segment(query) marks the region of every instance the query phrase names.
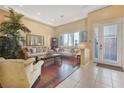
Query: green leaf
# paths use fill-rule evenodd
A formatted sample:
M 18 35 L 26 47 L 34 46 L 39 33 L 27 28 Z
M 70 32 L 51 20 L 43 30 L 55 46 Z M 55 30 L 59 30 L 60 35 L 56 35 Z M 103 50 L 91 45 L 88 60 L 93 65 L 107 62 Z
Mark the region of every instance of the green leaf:
M 0 33 L 2 33 L 2 36 L 0 38 L 0 56 L 2 56 L 6 58 L 16 58 L 18 53 L 20 52 L 18 51 L 20 48 L 19 44 L 20 32 L 21 31 L 26 32 L 24 33 L 29 32 L 27 33 L 31 32 L 30 29 L 28 29 L 25 25 L 21 23 L 21 19 L 25 16 L 16 12 L 11 8 L 9 8 L 9 15 L 4 17 L 7 17 L 9 20 L 6 21 L 1 23 L 0 26 Z

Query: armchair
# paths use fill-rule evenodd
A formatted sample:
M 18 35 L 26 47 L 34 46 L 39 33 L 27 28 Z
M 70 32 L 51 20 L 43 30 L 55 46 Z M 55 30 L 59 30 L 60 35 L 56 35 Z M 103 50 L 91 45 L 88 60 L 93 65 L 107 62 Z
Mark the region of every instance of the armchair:
M 35 64 L 33 66 L 33 63 L 35 59 L 33 58 L 31 58 L 26 60 L 18 59 L 8 59 L 0 60 L 0 85 L 3 87 L 7 87 L 7 88 L 11 87 L 14 88 L 18 88 L 31 87 L 37 79 L 40 75 L 41 77 L 41 68 L 43 64 L 43 61 L 39 61 Z

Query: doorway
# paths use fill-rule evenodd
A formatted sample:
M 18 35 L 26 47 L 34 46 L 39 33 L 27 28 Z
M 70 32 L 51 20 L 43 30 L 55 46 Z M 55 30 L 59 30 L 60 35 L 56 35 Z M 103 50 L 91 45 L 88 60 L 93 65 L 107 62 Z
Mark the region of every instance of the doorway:
M 114 20 L 100 23 L 94 24 L 94 32 L 93 47 L 93 60 L 96 62 L 106 64 L 118 66 L 122 66 L 121 63 L 121 24 L 122 26 L 121 22 L 122 23 L 120 19 L 116 20 Z

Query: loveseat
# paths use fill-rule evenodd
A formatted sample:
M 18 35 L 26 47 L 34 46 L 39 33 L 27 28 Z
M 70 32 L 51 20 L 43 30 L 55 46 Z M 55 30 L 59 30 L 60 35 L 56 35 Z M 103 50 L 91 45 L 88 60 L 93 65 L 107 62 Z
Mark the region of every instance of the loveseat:
M 13 88 L 17 88 L 22 87 L 20 88 L 27 87 L 32 87 L 32 86 L 38 78 L 40 75 L 41 77 L 41 69 L 44 62 L 43 61 L 39 61 L 36 63 L 35 64 L 33 63 L 35 60 L 34 58 L 26 59 L 28 60 L 16 59 L 7 59 L 7 60 L 2 58 L 0 61 L 0 85 L 3 87 L 7 87 L 7 88 L 11 87 Z
M 78 52 L 79 54 L 80 50 L 79 48 L 70 48 L 72 47 L 68 48 L 64 47 L 63 48 L 61 47 L 57 49 L 56 48 L 57 53 L 59 53 L 63 55 L 64 56 L 76 56 Z
M 23 47 L 22 50 L 25 57 L 25 59 L 34 57 L 46 54 L 46 50 L 47 51 L 45 47 L 37 46 L 25 46 L 27 47 Z
M 53 52 L 55 51 L 48 49 L 50 48 L 39 46 L 27 46 L 22 48 L 22 53 L 23 57 L 21 58 L 26 59 L 34 57 L 35 58 L 40 56 L 45 55 L 49 52 Z

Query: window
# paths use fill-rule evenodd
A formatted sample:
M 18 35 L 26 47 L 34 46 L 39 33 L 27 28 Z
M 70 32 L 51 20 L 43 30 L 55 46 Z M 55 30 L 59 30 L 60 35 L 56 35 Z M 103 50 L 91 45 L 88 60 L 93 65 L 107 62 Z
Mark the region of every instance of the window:
M 83 31 L 79 32 L 67 32 L 62 34 L 60 38 L 60 42 L 61 46 L 68 47 L 78 47 L 80 42 L 84 41 L 82 42 L 86 41 L 86 31 Z
M 41 46 L 44 46 L 44 36 L 41 36 L 41 41 L 40 39 Z
M 79 36 L 79 32 L 74 32 L 74 45 L 76 48 L 79 44 L 79 38 L 80 40 Z
M 63 43 L 65 47 L 68 43 L 68 34 L 63 34 Z

